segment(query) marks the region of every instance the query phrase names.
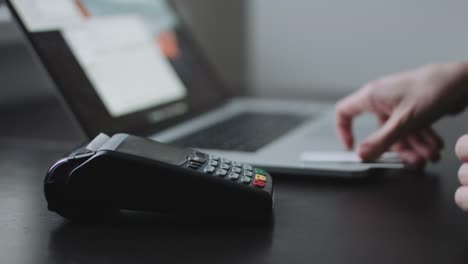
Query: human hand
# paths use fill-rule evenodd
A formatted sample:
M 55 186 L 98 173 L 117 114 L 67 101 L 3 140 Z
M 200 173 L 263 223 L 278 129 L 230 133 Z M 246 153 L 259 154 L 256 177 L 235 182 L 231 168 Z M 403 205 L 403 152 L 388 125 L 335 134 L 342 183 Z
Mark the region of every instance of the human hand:
M 458 188 L 455 194 L 455 201 L 459 207 L 468 212 L 468 133 L 459 139 L 456 144 L 455 149 L 456 154 L 460 161 L 464 162 L 459 169 L 458 173 L 458 177 L 460 182 L 462 186 Z
M 373 160 L 389 149 L 398 152 L 404 161 L 411 164 L 422 165 L 428 160 L 435 161 L 439 159 L 441 150 L 443 146 L 443 141 L 431 127 L 432 123 L 446 114 L 459 112 L 466 106 L 468 90 L 464 85 L 468 85 L 468 63 L 448 63 L 444 64 L 429 65 L 415 70 L 386 77 L 369 83 L 353 94 L 341 100 L 336 107 L 336 127 L 339 138 L 348 149 L 353 148 L 354 140 L 352 129 L 353 118 L 364 112 L 369 112 L 375 114 L 379 120 L 381 125 L 379 129 L 367 137 L 358 148 L 358 155 L 364 160 Z

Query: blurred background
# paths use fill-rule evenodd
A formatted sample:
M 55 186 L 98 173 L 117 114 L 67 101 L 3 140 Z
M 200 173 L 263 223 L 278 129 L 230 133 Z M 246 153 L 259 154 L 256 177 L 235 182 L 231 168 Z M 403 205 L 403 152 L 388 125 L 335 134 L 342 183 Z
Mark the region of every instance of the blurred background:
M 358 88 L 367 81 L 383 75 L 412 68 L 426 63 L 468 59 L 468 37 L 466 33 L 468 2 L 461 0 L 357 0 L 353 1 L 337 0 L 232 0 L 176 0 L 177 4 L 194 32 L 195 36 L 221 76 L 238 95 L 248 94 L 269 97 L 315 98 L 335 100 Z M 46 100 L 54 96 L 54 87 L 26 48 L 24 39 L 5 7 L 0 7 L 0 80 L 10 85 L 5 86 L 0 83 L 0 108 L 22 105 L 31 101 Z

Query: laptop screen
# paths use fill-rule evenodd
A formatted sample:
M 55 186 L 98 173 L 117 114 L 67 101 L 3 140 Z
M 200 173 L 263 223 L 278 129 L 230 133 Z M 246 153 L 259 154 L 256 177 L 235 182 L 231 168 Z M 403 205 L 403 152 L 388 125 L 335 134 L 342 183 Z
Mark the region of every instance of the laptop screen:
M 92 136 L 100 131 L 109 133 L 122 131 L 127 132 L 147 127 L 152 123 L 160 123 L 188 113 L 193 113 L 205 106 L 213 105 L 226 96 L 218 91 L 212 87 L 220 84 L 193 45 L 173 4 L 165 0 L 9 0 L 10 6 L 21 23 L 39 56 L 62 93 L 88 134 Z
M 60 30 L 65 40 L 83 69 L 109 113 L 115 117 L 183 99 L 187 94 L 186 88 L 171 65 L 170 60 L 177 57 L 178 45 L 173 31 L 178 21 L 177 16 L 165 1 L 151 0 L 40 0 L 14 0 L 13 2 L 23 19 L 28 30 L 32 32 L 39 32 L 55 30 Z

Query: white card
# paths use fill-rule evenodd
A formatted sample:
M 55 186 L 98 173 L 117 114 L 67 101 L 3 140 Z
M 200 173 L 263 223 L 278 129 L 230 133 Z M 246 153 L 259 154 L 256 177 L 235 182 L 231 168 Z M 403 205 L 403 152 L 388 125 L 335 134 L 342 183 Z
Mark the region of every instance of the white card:
M 305 162 L 324 163 L 363 163 L 361 158 L 354 152 L 344 151 L 332 151 L 334 152 L 326 151 L 319 151 L 317 152 L 305 152 L 301 154 L 301 161 Z M 398 154 L 394 152 L 386 152 L 377 160 L 372 163 L 400 163 L 402 162 Z

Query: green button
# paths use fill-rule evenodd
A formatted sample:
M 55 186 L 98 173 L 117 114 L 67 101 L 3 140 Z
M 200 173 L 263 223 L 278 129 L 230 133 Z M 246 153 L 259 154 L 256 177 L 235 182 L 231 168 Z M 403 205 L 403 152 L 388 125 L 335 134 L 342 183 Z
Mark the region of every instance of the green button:
M 255 173 L 258 174 L 265 175 L 266 176 L 268 174 L 265 170 L 261 169 L 255 168 Z

